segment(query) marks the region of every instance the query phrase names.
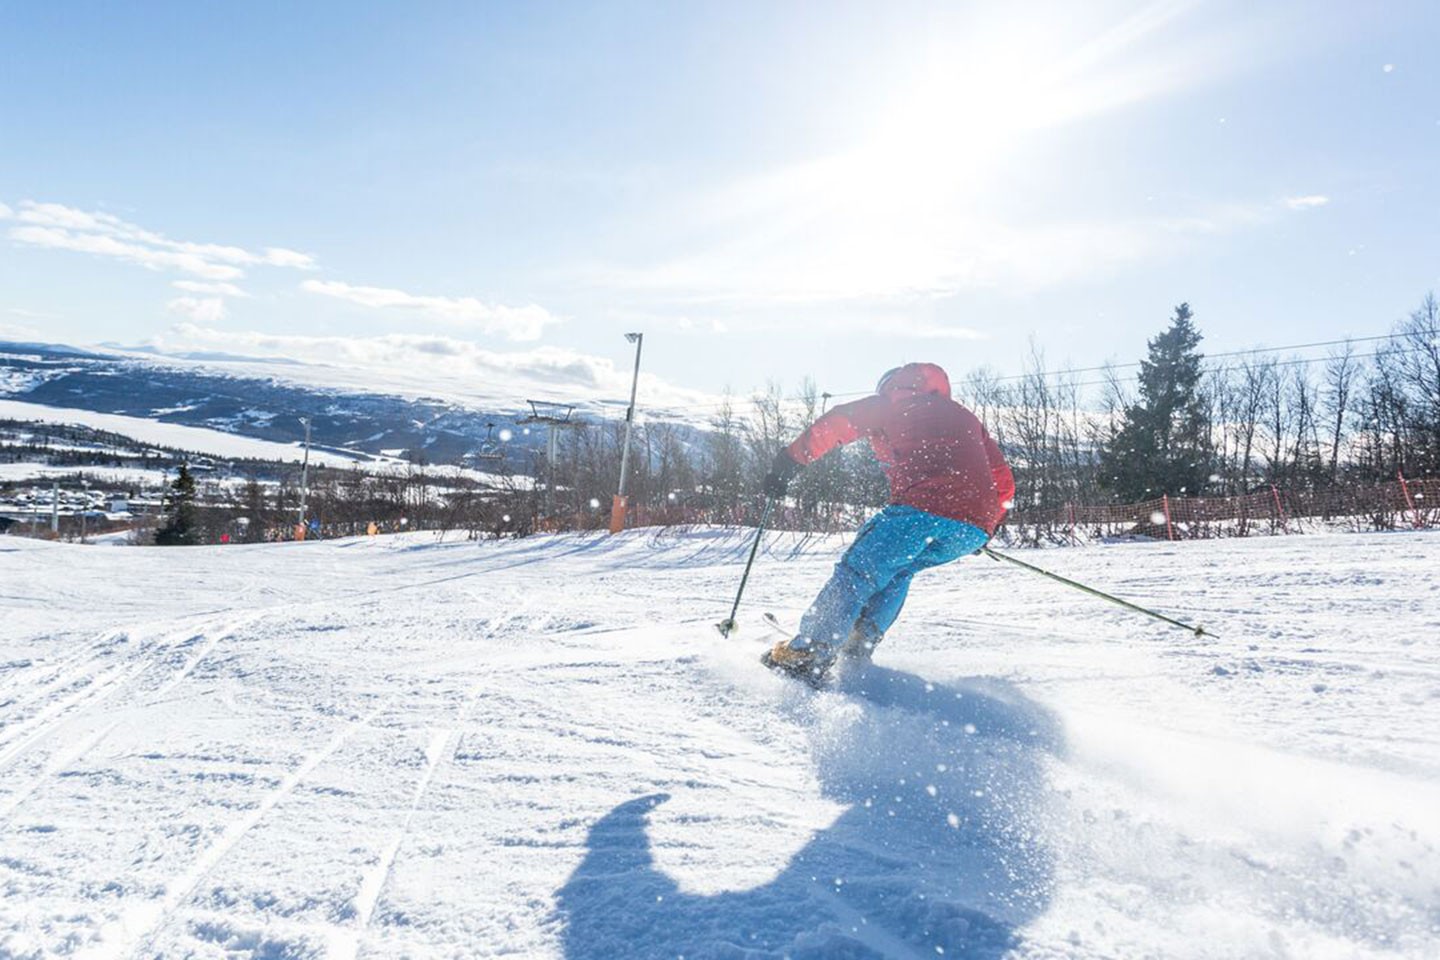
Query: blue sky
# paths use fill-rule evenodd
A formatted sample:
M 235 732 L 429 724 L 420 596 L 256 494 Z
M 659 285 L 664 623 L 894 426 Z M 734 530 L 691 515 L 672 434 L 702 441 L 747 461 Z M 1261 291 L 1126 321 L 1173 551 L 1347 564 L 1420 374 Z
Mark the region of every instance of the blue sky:
M 1018 372 L 1033 337 L 1054 366 L 1133 360 L 1179 300 L 1191 301 L 1213 351 L 1382 333 L 1440 281 L 1440 60 L 1440 8 L 1431 3 L 723 3 L 7 4 L 0 23 L 0 334 L 77 343 L 112 341 L 328 361 L 422 377 L 428 367 L 497 384 L 547 382 L 588 395 L 624 396 L 629 360 L 625 330 L 646 331 L 647 388 L 655 397 L 815 377 L 824 390 L 854 391 L 899 361 L 930 358 L 958 373 L 981 364 Z

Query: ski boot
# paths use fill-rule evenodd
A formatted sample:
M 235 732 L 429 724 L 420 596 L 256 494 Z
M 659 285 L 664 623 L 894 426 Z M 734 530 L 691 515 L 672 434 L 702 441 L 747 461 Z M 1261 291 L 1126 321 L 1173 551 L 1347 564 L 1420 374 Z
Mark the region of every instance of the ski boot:
M 841 648 L 841 657 L 848 661 L 866 664 L 871 662 L 875 647 L 883 640 L 884 634 L 870 621 L 862 617 L 855 623 Z
M 761 663 L 769 669 L 801 681 L 817 689 L 823 686 L 831 661 L 822 660 L 810 647 L 798 648 L 791 647 L 792 641 L 782 640 L 761 656 Z

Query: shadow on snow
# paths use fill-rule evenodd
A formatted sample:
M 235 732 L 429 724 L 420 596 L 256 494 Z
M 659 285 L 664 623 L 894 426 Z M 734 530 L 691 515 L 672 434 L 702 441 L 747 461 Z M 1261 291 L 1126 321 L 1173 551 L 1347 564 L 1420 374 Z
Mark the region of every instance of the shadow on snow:
M 823 793 L 848 808 L 831 827 L 816 834 L 775 880 L 759 888 L 708 896 L 685 893 L 653 864 L 645 817 L 667 798 L 657 794 L 622 803 L 590 828 L 585 857 L 557 896 L 567 958 L 820 958 L 929 957 L 996 958 L 1019 942 L 1014 930 L 1045 910 L 1051 896 L 1053 866 L 1039 829 L 1046 757 L 1064 749 L 1058 725 L 1049 713 L 1001 680 L 976 678 L 940 686 L 896 670 L 872 667 L 843 681 L 838 692 L 802 697 L 791 713 L 807 732 Z

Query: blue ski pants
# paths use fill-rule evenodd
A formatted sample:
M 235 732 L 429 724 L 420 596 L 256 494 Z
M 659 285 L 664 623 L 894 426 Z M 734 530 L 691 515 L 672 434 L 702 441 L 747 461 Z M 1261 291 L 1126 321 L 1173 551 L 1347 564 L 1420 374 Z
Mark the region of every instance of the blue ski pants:
M 812 647 L 823 662 L 833 661 L 855 624 L 863 618 L 878 636 L 888 630 L 902 610 L 913 575 L 926 568 L 944 564 L 980 550 L 988 541 L 990 535 L 970 523 L 943 517 L 909 506 L 892 504 L 864 524 L 801 622 L 793 647 Z

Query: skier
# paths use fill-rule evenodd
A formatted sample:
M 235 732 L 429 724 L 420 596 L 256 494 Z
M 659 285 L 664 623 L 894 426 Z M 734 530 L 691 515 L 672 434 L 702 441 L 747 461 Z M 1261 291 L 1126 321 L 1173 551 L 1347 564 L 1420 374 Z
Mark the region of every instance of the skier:
M 1011 504 L 1015 489 L 1013 476 L 997 445 L 972 411 L 952 399 L 948 375 L 936 364 L 912 363 L 890 370 L 879 381 L 874 395 L 838 406 L 821 417 L 776 458 L 763 483 L 766 497 L 782 498 L 796 473 L 834 448 L 862 437 L 869 440 L 890 481 L 890 504 L 863 526 L 802 620 L 795 638 L 780 641 L 761 658 L 766 666 L 818 685 L 840 655 L 867 659 L 901 611 L 914 573 L 979 551 L 989 541 Z

